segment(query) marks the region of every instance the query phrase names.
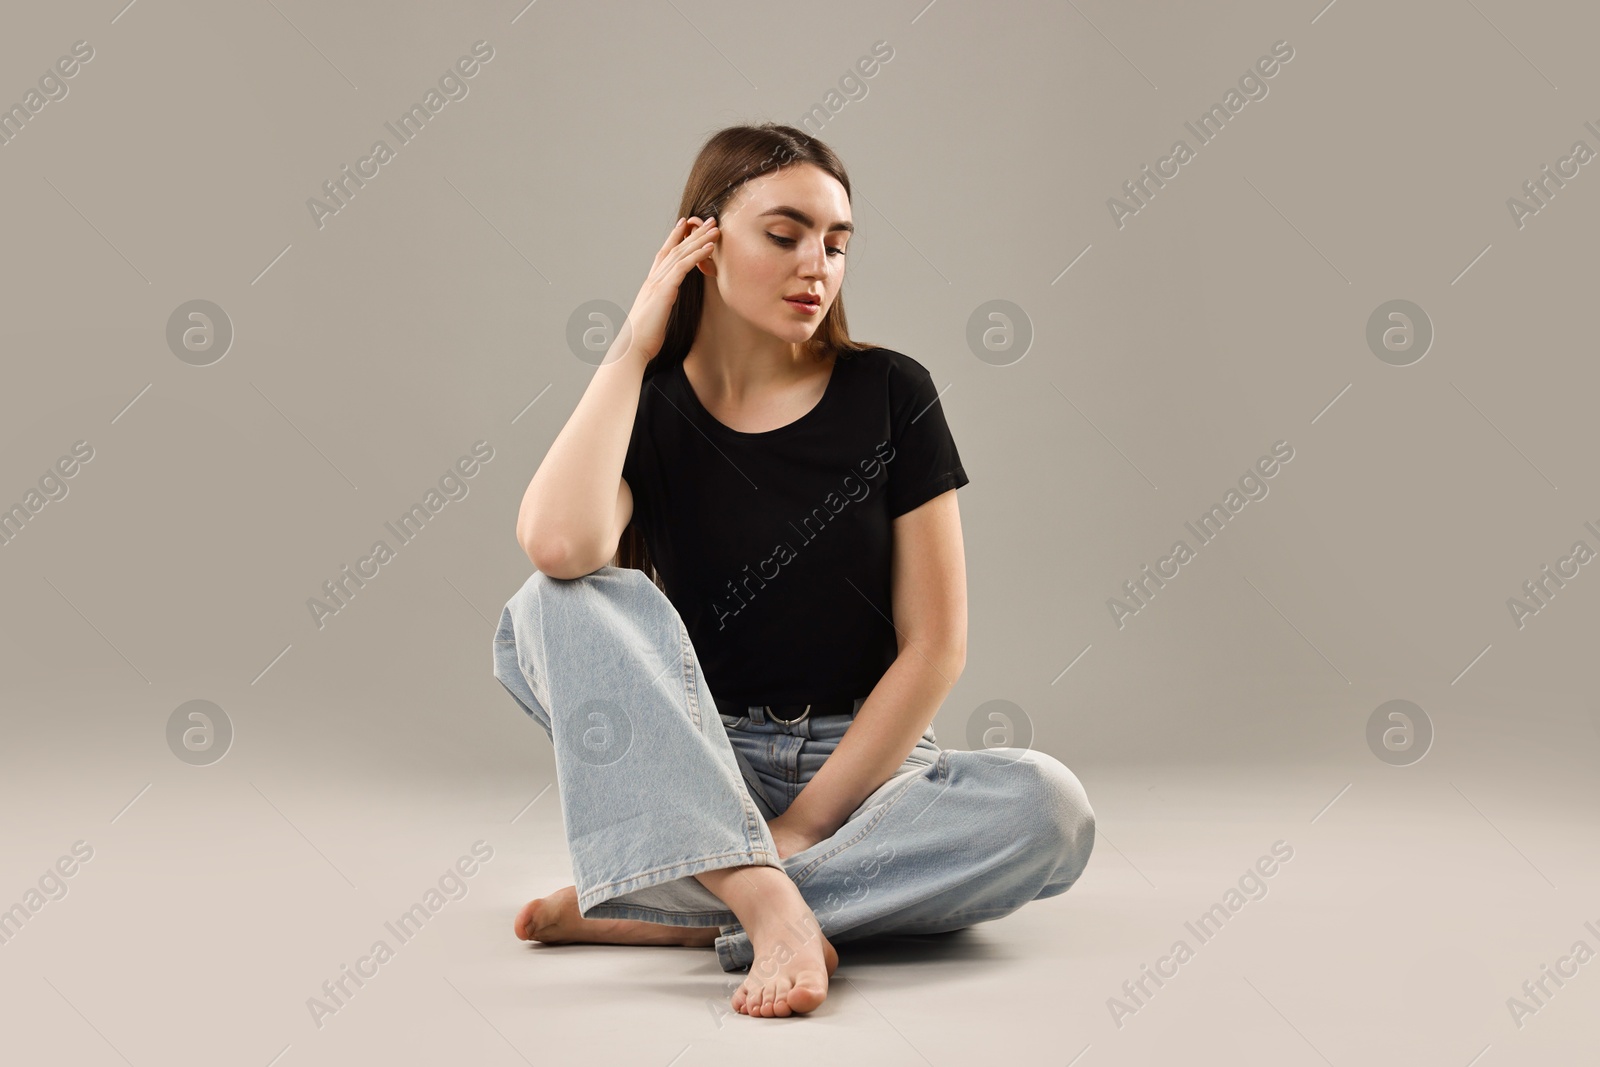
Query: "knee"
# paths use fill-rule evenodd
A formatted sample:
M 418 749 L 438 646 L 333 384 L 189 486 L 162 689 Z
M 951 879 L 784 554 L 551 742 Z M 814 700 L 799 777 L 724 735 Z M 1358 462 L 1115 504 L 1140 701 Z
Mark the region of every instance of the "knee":
M 516 667 L 541 673 L 544 636 L 550 606 L 561 586 L 580 585 L 589 581 L 593 575 L 569 581 L 553 578 L 535 569 L 503 607 L 494 640 L 496 675 L 500 676 Z
M 669 601 L 642 570 L 609 565 L 573 579 L 556 578 L 535 570 L 503 608 L 495 639 L 497 663 L 509 662 L 515 655 L 524 667 L 543 666 L 546 655 L 560 655 L 557 646 L 570 637 L 588 646 L 598 633 L 619 631 L 628 639 L 655 623 L 658 616 L 678 621 Z
M 539 599 L 543 590 L 556 580 L 537 570 L 533 570 L 523 584 L 507 603 L 506 608 L 516 614 L 525 614 L 528 606 Z
M 1023 762 L 1034 769 L 1033 790 L 1029 801 L 1031 814 L 1039 828 L 1041 847 L 1053 848 L 1059 856 L 1058 879 L 1074 881 L 1086 866 L 1095 841 L 1095 816 L 1083 785 L 1074 772 L 1053 756 L 1035 751 Z
M 537 570 L 533 571 L 519 589 L 506 604 L 505 609 L 520 630 L 527 629 L 543 617 L 546 605 L 553 603 L 566 603 L 601 597 L 629 578 L 624 568 L 607 566 L 583 576 L 570 579 L 556 578 Z M 642 577 L 644 572 L 626 568 Z
M 536 570 L 504 605 L 496 627 L 493 643 L 494 675 L 504 683 L 511 686 L 514 673 L 525 668 L 534 647 L 529 638 L 538 632 L 542 613 L 540 609 L 540 585 L 549 579 Z
M 542 616 L 541 603 L 543 589 L 553 580 L 539 571 L 534 571 L 504 606 L 496 636 L 496 646 L 522 644 L 538 626 Z

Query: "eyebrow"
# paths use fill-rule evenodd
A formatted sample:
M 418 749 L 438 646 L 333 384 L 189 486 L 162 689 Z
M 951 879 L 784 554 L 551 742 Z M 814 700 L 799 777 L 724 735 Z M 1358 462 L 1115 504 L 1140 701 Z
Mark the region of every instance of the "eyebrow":
M 777 215 L 789 218 L 807 227 L 815 227 L 815 221 L 811 216 L 800 210 L 791 206 L 781 205 L 762 213 L 759 217 Z M 853 234 L 855 228 L 852 222 L 845 221 L 838 221 L 829 226 L 827 232 L 843 231 Z

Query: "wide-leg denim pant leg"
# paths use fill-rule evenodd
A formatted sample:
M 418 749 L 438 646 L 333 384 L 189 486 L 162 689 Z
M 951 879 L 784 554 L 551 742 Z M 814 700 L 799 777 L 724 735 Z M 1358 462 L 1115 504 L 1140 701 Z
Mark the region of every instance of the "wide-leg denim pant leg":
M 941 750 L 930 727 L 895 774 L 871 793 L 832 836 L 780 861 L 766 822 L 785 811 L 834 750 L 852 721 L 844 716 L 782 724 L 751 708 L 745 716 L 723 716 L 714 703 L 677 610 L 641 570 L 608 566 L 574 581 L 534 574 L 504 608 L 494 643 L 495 675 L 552 739 L 581 913 L 588 918 L 630 918 L 675 925 L 720 927 L 715 948 L 724 971 L 742 970 L 754 962 L 749 937 L 731 911 L 691 875 L 706 870 L 752 863 L 780 867 L 795 881 L 825 935 L 835 944 L 885 934 L 939 933 L 1002 917 L 1030 901 L 1065 893 L 1085 869 L 1094 843 L 1094 815 L 1080 780 L 1054 756 L 1025 749 Z
M 930 726 L 896 774 L 868 796 L 833 835 L 781 861 L 832 944 L 884 935 L 941 933 L 1006 916 L 1031 901 L 1065 893 L 1086 869 L 1095 838 L 1094 814 L 1078 776 L 1050 754 L 1026 749 L 941 750 Z M 765 809 L 784 812 L 839 744 L 851 722 L 841 716 L 786 725 L 765 717 L 758 706 L 744 716 L 723 716 L 732 743 L 743 764 L 756 770 L 750 783 Z M 750 939 L 737 921 L 722 925 L 715 946 L 724 971 L 740 970 L 754 963 Z
M 737 921 L 732 911 L 692 876 L 705 870 L 744 865 L 782 866 L 762 813 L 752 800 L 680 616 L 665 595 L 639 569 L 608 566 L 574 580 L 555 579 L 536 571 L 504 607 L 494 641 L 494 674 L 551 739 L 580 912 L 586 918 L 623 918 L 686 926 L 716 926 Z

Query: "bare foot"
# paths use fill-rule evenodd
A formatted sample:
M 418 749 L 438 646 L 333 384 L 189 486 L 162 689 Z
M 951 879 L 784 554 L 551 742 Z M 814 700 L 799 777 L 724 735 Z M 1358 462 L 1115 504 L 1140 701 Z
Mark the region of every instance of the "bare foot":
M 547 897 L 531 900 L 520 912 L 513 923 L 517 938 L 549 944 L 592 943 L 710 947 L 719 935 L 720 927 L 685 927 L 634 920 L 611 920 L 585 919 L 579 913 L 575 886 L 568 886 Z
M 780 869 L 768 866 L 750 866 L 706 872 L 698 877 L 734 910 L 750 939 L 754 959 L 748 975 L 729 1002 L 733 1011 L 756 1017 L 781 1017 L 812 1012 L 826 1000 L 829 979 L 838 966 L 837 952 L 825 936 L 795 883 Z
M 734 1011 L 756 1017 L 782 1017 L 814 1011 L 827 998 L 828 982 L 838 966 L 837 951 L 817 927 L 807 936 L 801 936 L 797 927 L 771 939 L 772 947 L 764 952 L 759 948 L 748 976 L 729 1002 Z M 750 935 L 753 948 L 764 943 L 755 935 Z

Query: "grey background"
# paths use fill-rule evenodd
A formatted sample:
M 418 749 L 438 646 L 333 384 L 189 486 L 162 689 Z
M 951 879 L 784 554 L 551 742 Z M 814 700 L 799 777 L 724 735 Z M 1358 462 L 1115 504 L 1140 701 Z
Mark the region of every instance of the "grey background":
M 1 907 L 81 839 L 95 855 L 0 953 L 6 1044 L 20 1061 L 85 1063 L 590 1062 L 966 1062 L 1000 1053 L 1036 1063 L 1250 1062 L 1541 1063 L 1571 1053 L 1600 1000 L 1590 965 L 1518 1029 L 1505 1002 L 1596 923 L 1597 593 L 1589 565 L 1519 630 L 1505 602 L 1600 523 L 1593 426 L 1594 163 L 1518 229 L 1505 203 L 1600 122 L 1594 9 L 1574 2 L 894 5 L 211 3 L 19 5 L 0 34 L 0 105 L 17 101 L 79 39 L 96 54 L 0 153 L 4 216 L 0 504 L 10 507 L 79 439 L 95 456 L 0 554 Z M 1089 789 L 1101 830 L 1095 861 L 1074 891 L 938 946 L 846 954 L 822 1022 L 717 1018 L 725 978 L 709 952 L 528 947 L 509 936 L 516 907 L 569 881 L 549 744 L 490 674 L 492 622 L 532 568 L 512 536 L 521 493 L 594 371 L 565 341 L 572 310 L 595 299 L 631 304 L 704 137 L 730 122 L 796 122 L 834 91 L 836 114 L 809 128 L 842 155 L 856 188 L 846 303 L 854 336 L 908 352 L 931 369 L 972 483 L 960 492 L 970 594 L 969 663 L 934 725 L 952 748 L 985 702 L 1007 699 Z M 1119 1029 L 1105 1002 L 1278 838 L 1297 849 L 1267 896 Z M 303 1003 L 480 838 L 496 850 L 469 888 L 320 1030 Z M 1280 439 L 1296 452 L 1255 501 L 1120 630 L 1105 606 Z M 495 57 L 321 230 L 305 205 L 481 39 Z M 1295 57 L 1120 230 L 1108 204 L 1280 40 Z M 1367 717 L 1397 697 L 1423 708 L 1436 735 L 1425 759 L 1392 767 L 1367 748 Z M 197 768 L 167 749 L 168 716 L 195 698 L 220 705 L 235 731 L 225 759 Z M 1368 316 L 1395 298 L 1419 304 L 1436 334 L 1424 359 L 1396 368 L 1367 347 Z M 225 357 L 197 368 L 168 348 L 168 317 L 196 298 L 219 304 L 235 332 Z M 1018 362 L 994 367 L 967 345 L 969 318 L 991 299 L 1021 307 L 1034 340 Z M 481 439 L 495 455 L 410 545 L 385 530 Z M 319 630 L 305 602 L 382 537 L 397 557 Z M 838 83 L 881 40 L 895 52 L 848 100 Z

